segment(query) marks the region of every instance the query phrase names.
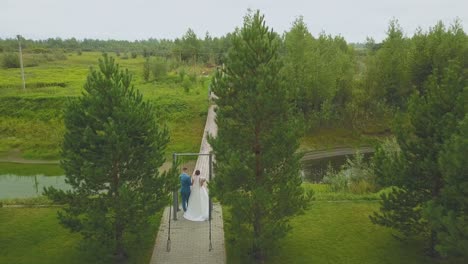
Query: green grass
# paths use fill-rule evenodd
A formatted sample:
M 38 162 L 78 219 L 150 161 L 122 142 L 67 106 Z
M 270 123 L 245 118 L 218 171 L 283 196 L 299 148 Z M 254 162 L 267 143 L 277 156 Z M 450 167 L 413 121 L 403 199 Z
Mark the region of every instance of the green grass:
M 354 148 L 372 146 L 376 145 L 388 136 L 388 131 L 389 121 L 381 121 L 377 122 L 368 122 L 365 126 L 365 128 L 355 129 L 346 127 L 318 128 L 309 131 L 305 136 L 301 138 L 299 151 L 304 152 L 321 150 L 335 148 Z
M 20 158 L 59 160 L 59 150 L 64 131 L 62 114 L 67 98 L 80 96 L 90 67 L 97 67 L 97 60 L 101 57 L 101 53 L 95 52 L 86 52 L 81 55 L 69 54 L 67 60 L 43 62 L 34 67 L 27 67 L 25 71 L 27 83 L 26 90 L 21 89 L 20 69 L 0 69 L 0 157 L 10 156 L 18 154 Z M 194 84 L 189 93 L 185 92 L 178 80 L 177 72 L 170 72 L 166 79 L 156 82 L 152 81 L 146 82 L 142 80 L 143 57 L 132 59 L 115 58 L 122 69 L 127 68 L 133 75 L 133 85 L 141 91 L 145 99 L 153 102 L 158 110 L 158 118 L 164 121 L 170 132 L 171 140 L 167 150 L 167 157 L 173 152 L 191 152 L 198 151 L 208 107 L 207 96 L 208 78 L 202 77 Z M 202 67 L 188 67 L 187 71 L 202 72 Z
M 6 263 L 27 264 L 31 263 L 42 264 L 67 263 L 72 264 L 77 263 L 110 263 L 112 262 L 96 259 L 90 252 L 92 251 L 84 252 L 79 249 L 81 238 L 79 234 L 71 233 L 60 225 L 57 219 L 57 208 L 0 208 L 0 263 Z M 161 213 L 151 218 L 151 223 L 139 244 L 133 244 L 129 250 L 130 259 L 127 263 L 149 263 L 151 256 L 155 237 L 161 218 Z
M 292 230 L 281 243 L 281 248 L 267 263 L 273 264 L 292 263 L 314 263 L 318 264 L 325 263 L 354 263 L 358 264 L 371 263 L 379 264 L 390 263 L 419 263 L 424 264 L 467 263 L 467 259 L 434 260 L 425 256 L 425 242 L 417 237 L 402 242 L 395 239 L 390 229 L 375 225 L 370 222 L 368 216 L 378 209 L 379 205 L 378 201 L 359 201 L 355 200 L 327 201 L 323 197 L 316 201 L 312 202 L 310 207 L 304 214 L 294 217 L 291 222 Z M 241 263 L 249 263 L 244 259 L 242 259 L 239 251 L 231 241 L 237 237 L 231 232 L 229 223 L 230 213 L 227 207 L 223 207 L 224 226 L 228 264 Z M 329 193 L 325 185 L 305 187 L 314 189 L 317 194 Z
M 46 196 L 40 196 L 36 197 L 20 198 L 15 198 L 7 199 L 9 198 L 4 199 L 0 199 L 0 204 L 7 205 L 19 205 L 27 207 L 33 207 L 44 206 L 48 206 L 53 205 L 53 201 L 49 200 Z
M 4 163 L 0 162 L 0 175 L 5 174 L 11 174 L 25 176 L 31 176 L 41 174 L 47 176 L 57 176 L 64 175 L 64 171 L 60 167 L 58 164 L 21 164 L 4 162 Z
M 304 183 L 303 185 L 306 190 L 312 190 L 314 194 L 314 200 L 317 201 L 358 201 L 365 200 L 369 201 L 374 200 L 380 200 L 381 193 L 389 190 L 384 189 L 377 193 L 372 193 L 356 194 L 349 192 L 333 192 L 328 184 L 318 184 Z

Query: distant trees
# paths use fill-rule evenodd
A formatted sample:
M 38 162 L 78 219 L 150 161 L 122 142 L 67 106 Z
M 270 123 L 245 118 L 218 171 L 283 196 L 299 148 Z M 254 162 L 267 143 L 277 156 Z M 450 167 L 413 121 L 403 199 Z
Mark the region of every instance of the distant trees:
M 169 139 L 167 129 L 160 126 L 155 118 L 154 107 L 148 102 L 144 101 L 142 96 L 131 84 L 132 76 L 126 71 L 120 70 L 113 58 L 106 55 L 99 61 L 99 71 L 91 69 L 84 87 L 86 92 L 80 97 L 71 101 L 66 110 L 64 118 L 66 131 L 62 149 L 62 166 L 65 172 L 67 183 L 73 188 L 67 192 L 50 187 L 45 190 L 45 194 L 54 201 L 66 204 L 58 214 L 60 223 L 72 231 L 81 233 L 84 238 L 99 245 L 104 245 L 112 251 L 117 259 L 125 258 L 129 235 L 139 235 L 147 223 L 148 217 L 165 206 L 168 201 L 169 186 L 168 173 L 160 174 L 157 169 L 164 163 L 164 151 Z
M 23 48 L 25 53 L 41 50 L 48 52 L 51 50 L 60 50 L 68 52 L 76 52 L 79 56 L 83 51 L 118 52 L 126 58 L 135 58 L 140 54 L 144 57 L 156 56 L 166 59 L 172 59 L 185 62 L 191 62 L 200 64 L 204 63 L 208 63 L 213 66 L 222 62 L 225 54 L 230 46 L 229 42 L 230 34 L 222 37 L 210 37 L 208 33 L 204 39 L 198 38 L 193 30 L 189 28 L 185 34 L 180 38 L 174 40 L 162 39 L 151 39 L 134 41 L 86 39 L 80 40 L 73 38 L 69 39 L 51 38 L 44 40 L 38 40 L 22 39 Z M 18 46 L 16 38 L 10 39 L 0 39 L 0 52 L 13 52 L 17 50 Z
M 263 16 L 257 12 L 244 17 L 244 26 L 232 36 L 232 48 L 227 56 L 225 66 L 218 70 L 212 84 L 214 93 L 220 98 L 216 100 L 218 132 L 217 137 L 210 139 L 217 161 L 215 165 L 217 176 L 211 184 L 216 197 L 229 208 L 232 216 L 231 228 L 236 235 L 234 243 L 245 253 L 258 262 L 263 263 L 269 255 L 273 253 L 290 228 L 288 220 L 307 206 L 308 201 L 301 186 L 300 166 L 297 151 L 301 127 L 295 116 L 294 108 L 284 77 L 281 73 L 282 64 L 279 52 L 280 38 L 265 25 Z
M 295 96 L 296 104 L 309 122 L 318 125 L 325 123 L 337 118 L 343 111 L 345 105 L 351 99 L 354 71 L 354 53 L 352 49 L 342 37 L 332 37 L 321 33 L 316 39 L 311 35 L 301 17 L 300 18 L 294 22 L 290 31 L 285 34 L 284 41 L 285 56 L 284 57 L 285 65 L 284 74 L 291 91 Z
M 395 106 L 400 106 L 404 105 L 404 101 L 411 92 L 409 80 L 409 58 L 410 44 L 408 40 L 403 36 L 403 32 L 397 20 L 392 20 L 387 31 L 387 37 L 382 43 L 381 47 L 369 61 L 366 69 L 368 69 L 365 82 L 365 87 L 371 98 Z
M 397 20 L 391 20 L 389 26 L 387 33 L 387 37 L 377 49 L 371 48 L 372 49 L 368 56 L 367 67 L 363 85 L 365 89 L 370 95 L 369 100 L 376 102 L 381 102 L 391 107 L 396 107 L 405 108 L 407 99 L 413 92 L 417 91 L 423 93 L 426 86 L 426 81 L 430 75 L 436 75 L 440 77 L 444 70 L 448 65 L 449 61 L 453 60 L 457 61 L 460 66 L 466 67 L 468 63 L 466 58 L 468 53 L 468 49 L 466 45 L 466 35 L 463 31 L 458 20 L 447 30 L 444 25 L 440 22 L 427 32 L 423 32 L 420 28 L 412 38 L 405 37 L 403 32 Z M 374 45 L 368 43 L 369 47 Z
M 411 39 L 410 66 L 409 68 L 411 84 L 417 91 L 423 94 L 425 93 L 425 89 L 429 76 L 433 75 L 440 79 L 451 62 L 456 62 L 462 68 L 468 68 L 468 38 L 461 25 L 459 20 L 455 20 L 453 24 L 448 28 L 441 22 L 437 23 L 434 27 L 430 28 L 427 32 L 423 32 L 420 28 Z

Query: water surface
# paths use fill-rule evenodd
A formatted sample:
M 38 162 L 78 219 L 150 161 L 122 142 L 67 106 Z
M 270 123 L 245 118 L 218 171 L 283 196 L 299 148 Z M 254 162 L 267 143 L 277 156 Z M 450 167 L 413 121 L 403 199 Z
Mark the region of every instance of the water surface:
M 330 166 L 335 170 L 340 170 L 342 166 L 346 163 L 347 157 L 351 158 L 353 155 L 340 155 L 331 157 L 327 157 L 302 161 L 302 173 L 305 181 L 318 183 L 322 180 L 326 173 L 328 166 Z M 365 162 L 369 160 L 373 153 L 363 153 L 364 158 Z
M 58 165 L 50 164 L 43 165 L 41 164 L 29 164 L 7 163 L 0 163 L 0 199 L 23 198 L 42 196 L 43 187 L 53 186 L 56 188 L 66 190 L 71 188 L 65 182 L 65 177 L 62 171 Z
M 53 186 L 56 188 L 66 190 L 71 188 L 65 182 L 65 176 L 45 176 L 43 175 L 27 176 L 11 174 L 5 174 L 0 176 L 0 199 L 23 198 L 34 197 L 41 196 L 43 191 L 43 187 Z

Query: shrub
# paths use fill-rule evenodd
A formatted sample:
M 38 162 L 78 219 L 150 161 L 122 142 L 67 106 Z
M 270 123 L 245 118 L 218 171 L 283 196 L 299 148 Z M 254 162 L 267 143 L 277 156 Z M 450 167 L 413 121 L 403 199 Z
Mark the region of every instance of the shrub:
M 183 87 L 185 92 L 187 93 L 189 92 L 191 87 L 192 87 L 192 82 L 188 79 L 190 78 L 184 78 L 184 80 L 182 82 L 182 87 Z
M 20 66 L 19 55 L 16 53 L 4 53 L 3 55 L 2 62 L 2 66 L 5 68 L 19 68 Z
M 148 58 L 147 57 L 143 65 L 143 79 L 146 81 L 148 81 L 150 76 L 150 63 Z
M 325 175 L 323 179 L 323 182 L 330 185 L 331 189 L 336 192 L 350 192 L 356 194 L 362 194 L 376 191 L 377 187 L 375 181 L 375 176 L 371 167 L 368 163 L 364 161 L 364 157 L 362 153 L 357 152 L 353 158 L 347 158 L 346 162 L 339 171 L 335 171 L 331 166 L 328 167 Z
M 330 186 L 331 190 L 335 192 L 346 191 L 348 190 L 348 180 L 344 172 L 342 171 L 338 171 L 334 170 L 330 163 L 329 164 L 325 175 L 323 178 L 323 183 L 331 185 Z
M 380 144 L 377 148 L 375 153 L 371 161 L 372 167 L 373 172 L 376 177 L 376 183 L 383 187 L 389 186 L 398 185 L 399 178 L 398 175 L 400 175 L 403 169 L 404 164 L 403 159 L 401 155 L 401 150 L 395 138 L 385 140 L 382 144 Z
M 37 54 L 46 53 L 50 53 L 50 50 L 45 48 L 35 48 L 31 49 L 31 52 Z
M 169 70 L 172 71 L 176 69 L 180 66 L 180 62 L 177 60 L 172 59 L 168 59 L 167 61 Z
M 186 72 L 184 68 L 181 68 L 178 73 L 179 77 L 179 81 L 182 83 L 183 82 L 186 75 Z
M 135 59 L 136 57 L 137 59 L 137 52 L 133 51 L 131 53 L 131 58 Z
M 354 194 L 362 194 L 371 193 L 376 191 L 376 186 L 368 181 L 366 180 L 359 180 L 351 183 L 349 187 L 349 191 Z
M 58 52 L 54 52 L 53 56 L 53 60 L 66 60 L 67 58 L 67 57 L 63 51 L 56 51 Z
M 155 80 L 160 80 L 166 77 L 168 70 L 168 66 L 166 61 L 160 58 L 153 58 L 150 62 L 150 68 L 152 73 Z
M 193 73 L 189 74 L 189 78 L 192 83 L 196 83 L 197 79 L 197 75 L 194 71 Z

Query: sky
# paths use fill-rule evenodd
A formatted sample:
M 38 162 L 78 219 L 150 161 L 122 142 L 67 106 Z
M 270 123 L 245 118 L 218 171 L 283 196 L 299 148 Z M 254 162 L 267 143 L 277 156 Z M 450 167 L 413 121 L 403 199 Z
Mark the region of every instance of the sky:
M 341 35 L 349 42 L 365 42 L 367 37 L 373 37 L 378 43 L 385 38 L 389 21 L 393 18 L 397 18 L 406 36 L 411 36 L 419 26 L 425 30 L 441 21 L 448 25 L 452 24 L 456 18 L 460 19 L 464 30 L 468 31 L 468 0 L 308 0 L 166 0 L 0 0 L 0 38 L 13 38 L 19 34 L 28 39 L 67 38 L 74 37 L 78 39 L 90 38 L 97 39 L 139 40 L 151 38 L 162 39 L 171 39 L 180 38 L 190 27 L 202 39 L 208 31 L 211 36 L 219 37 L 233 31 L 238 27 L 242 27 L 243 18 L 249 9 L 258 10 L 265 15 L 267 25 L 279 33 L 287 32 L 296 18 L 302 16 L 313 36 L 323 32 L 333 35 Z

